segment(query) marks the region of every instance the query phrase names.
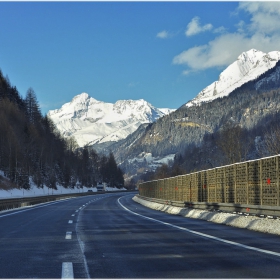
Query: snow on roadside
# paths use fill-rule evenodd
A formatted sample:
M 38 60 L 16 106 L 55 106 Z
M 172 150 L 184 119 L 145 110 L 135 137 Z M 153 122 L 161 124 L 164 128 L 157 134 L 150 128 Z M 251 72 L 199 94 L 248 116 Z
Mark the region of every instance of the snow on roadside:
M 61 186 L 57 186 L 57 190 L 51 189 L 44 186 L 44 188 L 40 188 L 34 187 L 30 188 L 30 190 L 20 189 L 0 190 L 0 200 L 3 199 L 15 198 L 32 197 L 38 196 L 55 195 L 74 193 L 79 193 L 88 192 L 88 190 L 92 190 L 92 192 L 97 192 L 97 188 L 96 187 L 92 188 L 85 188 L 87 187 L 79 188 L 72 188 L 74 189 L 69 188 L 65 188 Z M 125 188 L 119 189 L 118 188 L 106 187 L 107 192 L 108 191 L 121 191 L 126 190 Z
M 31 197 L 39 196 L 54 195 L 64 194 L 75 193 L 87 192 L 89 190 L 86 188 L 73 188 L 75 189 L 67 188 L 67 189 L 59 185 L 58 185 L 56 190 L 48 188 L 45 185 L 44 188 L 39 188 L 32 186 L 29 190 L 21 189 L 14 189 L 4 190 L 0 189 L 0 199 L 16 198 Z M 91 189 L 94 193 L 98 190 L 95 188 L 91 188 Z
M 73 188 L 65 188 L 62 186 L 57 184 L 57 190 L 49 188 L 44 185 L 44 187 L 42 188 L 38 188 L 34 183 L 30 177 L 29 181 L 30 185 L 30 189 L 29 190 L 23 189 L 7 189 L 9 190 L 0 189 L 0 200 L 3 199 L 15 198 L 32 197 L 39 196 L 54 195 L 78 193 L 88 192 L 89 190 L 93 192 L 97 192 L 97 188 L 95 187 L 92 188 L 82 187 L 77 186 Z M 106 187 L 106 191 L 119 191 L 126 190 L 125 188 L 119 189 L 115 187 L 114 188 L 110 187 Z M 4 172 L 0 170 L 0 176 L 4 177 L 5 179 L 9 180 L 8 178 L 4 176 Z
M 190 218 L 200 219 L 213 222 L 227 225 L 261 232 L 273 234 L 280 235 L 280 220 L 278 219 L 263 218 L 252 216 L 242 216 L 237 214 L 217 212 L 206 211 L 206 210 L 184 208 L 173 206 L 161 204 L 144 200 L 143 200 L 136 196 L 132 198 L 136 202 L 146 207 L 156 210 L 165 212 L 170 214 L 179 215 Z

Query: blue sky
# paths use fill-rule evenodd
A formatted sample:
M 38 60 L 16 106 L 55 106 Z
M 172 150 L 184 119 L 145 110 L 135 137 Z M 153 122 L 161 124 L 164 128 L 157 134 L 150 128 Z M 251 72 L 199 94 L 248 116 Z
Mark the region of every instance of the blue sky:
M 280 2 L 0 2 L 0 68 L 5 76 L 9 77 L 11 84 L 16 86 L 23 97 L 30 86 L 34 89 L 44 115 L 48 110 L 60 108 L 62 104 L 70 101 L 75 95 L 86 92 L 97 100 L 113 103 L 121 99 L 144 99 L 159 108 L 177 108 L 196 96 L 202 89 L 218 79 L 219 74 L 243 52 L 253 48 L 266 52 L 280 50 Z

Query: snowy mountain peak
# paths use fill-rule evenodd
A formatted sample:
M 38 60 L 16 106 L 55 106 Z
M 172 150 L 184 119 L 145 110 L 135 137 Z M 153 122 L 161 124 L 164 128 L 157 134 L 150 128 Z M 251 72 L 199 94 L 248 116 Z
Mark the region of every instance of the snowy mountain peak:
M 98 101 L 92 97 L 90 97 L 88 93 L 83 92 L 83 93 L 80 94 L 75 96 L 70 103 L 75 104 L 87 104 L 99 102 L 100 101 Z
M 203 102 L 209 102 L 217 98 L 223 97 L 228 95 L 235 89 L 239 87 L 247 82 L 255 79 L 259 76 L 275 66 L 280 59 L 280 51 L 275 51 L 267 53 L 262 52 L 255 49 L 251 49 L 250 51 L 244 52 L 238 56 L 237 60 L 227 67 L 220 75 L 218 80 L 211 84 L 200 92 L 193 100 L 189 101 L 186 105 L 188 107 L 201 104 Z
M 88 99 L 91 97 L 88 95 L 89 94 L 84 92 L 80 94 L 75 96 L 72 100 L 79 100 L 77 99 L 84 100 Z
M 60 109 L 48 111 L 48 116 L 51 118 L 62 135 L 66 136 L 74 136 L 79 146 L 82 146 L 90 144 L 101 143 L 109 141 L 117 141 L 126 137 L 137 129 L 141 124 L 153 122 L 157 119 L 173 111 L 172 109 L 159 110 L 143 99 L 137 100 L 118 100 L 115 104 L 99 101 L 91 97 L 86 93 L 81 93 L 73 98 L 71 102 L 64 104 Z

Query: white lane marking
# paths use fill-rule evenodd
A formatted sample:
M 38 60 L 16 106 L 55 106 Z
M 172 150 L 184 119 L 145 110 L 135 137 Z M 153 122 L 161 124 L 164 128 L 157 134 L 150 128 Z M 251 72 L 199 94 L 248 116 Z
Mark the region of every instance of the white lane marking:
M 75 214 L 70 215 L 73 216 L 75 216 Z
M 73 266 L 72 262 L 63 262 L 62 265 L 62 273 L 61 278 L 64 279 L 74 279 Z
M 89 279 L 91 279 L 89 272 L 89 270 L 86 258 L 84 251 L 84 247 L 85 247 L 84 243 L 81 239 L 79 235 L 79 230 L 78 226 L 80 215 L 78 214 L 76 225 L 75 227 L 77 239 L 79 243 L 80 248 L 82 253 L 84 265 L 86 274 L 86 278 Z
M 72 232 L 66 232 L 65 240 L 66 239 L 72 239 Z
M 0 212 L 0 218 L 3 218 L 4 217 L 13 215 L 28 211 L 40 208 L 49 206 L 55 204 L 62 202 L 64 201 L 59 201 L 55 202 L 51 202 L 40 206 L 33 206 L 35 207 L 30 206 L 30 208 L 23 210 L 19 210 L 18 212 L 17 209 L 12 209 L 15 210 L 16 212 L 11 213 L 2 215 L 1 214 Z
M 72 224 L 73 222 L 73 220 L 69 220 L 69 222 L 67 223 Z
M 76 212 L 80 211 L 78 210 L 74 211 Z
M 193 234 L 201 236 L 206 238 L 211 239 L 228 244 L 240 247 L 246 249 L 256 251 L 262 253 L 273 255 L 280 257 L 280 253 L 275 252 L 258 248 L 250 246 L 224 239 L 213 236 L 195 231 L 168 223 L 166 222 L 145 216 L 132 211 L 124 206 L 120 201 L 121 196 L 118 200 L 119 205 L 124 209 L 129 212 L 133 214 L 149 220 L 163 224 L 180 230 L 186 231 Z

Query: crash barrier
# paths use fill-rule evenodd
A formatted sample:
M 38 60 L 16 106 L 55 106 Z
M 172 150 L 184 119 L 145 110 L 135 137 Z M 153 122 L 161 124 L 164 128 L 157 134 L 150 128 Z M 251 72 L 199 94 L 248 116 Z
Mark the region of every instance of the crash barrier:
M 215 168 L 169 178 L 158 180 L 150 181 L 139 184 L 139 193 L 141 196 L 160 199 L 164 200 L 179 201 L 191 203 L 196 202 L 219 203 L 223 203 L 254 205 L 279 206 L 279 164 L 280 156 L 269 157 Z
M 219 203 L 197 202 L 189 202 L 175 201 L 159 199 L 141 196 L 142 195 L 137 195 L 140 199 L 148 201 L 162 204 L 166 205 L 179 207 L 184 208 L 189 208 L 205 210 L 210 211 L 225 212 L 246 215 L 251 215 L 263 217 L 269 217 L 273 218 L 280 217 L 280 206 L 250 205 L 245 204 L 223 203 Z
M 32 197 L 20 198 L 4 199 L 0 199 L 0 211 L 12 209 L 17 208 L 34 205 L 47 202 L 55 201 L 63 199 L 91 195 L 96 195 L 101 194 L 106 192 L 85 192 L 83 193 L 64 194 L 58 195 L 52 195 L 44 196 Z M 115 193 L 117 192 L 109 191 L 105 193 Z M 120 191 L 118 192 L 122 192 L 124 191 Z

